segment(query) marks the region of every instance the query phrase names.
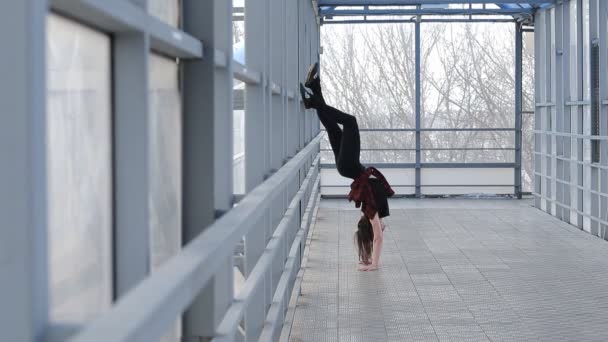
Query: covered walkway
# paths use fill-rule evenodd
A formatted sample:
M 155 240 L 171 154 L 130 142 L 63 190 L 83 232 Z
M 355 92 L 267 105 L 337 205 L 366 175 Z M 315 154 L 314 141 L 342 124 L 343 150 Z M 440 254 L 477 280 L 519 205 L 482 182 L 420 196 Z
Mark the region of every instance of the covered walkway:
M 608 295 L 605 290 L 608 285 L 608 248 L 605 242 L 532 207 L 531 201 L 497 200 L 401 200 L 391 201 L 392 211 L 385 240 L 381 271 L 372 273 L 358 272 L 355 265 L 356 252 L 352 242 L 353 226 L 359 212 L 350 209 L 345 201 L 322 201 L 311 236 L 310 248 L 291 329 L 290 341 L 548 341 L 608 341 L 605 313 L 608 308 Z
M 0 2 L 0 41 L 4 53 L 0 75 L 0 342 L 119 342 L 434 341 L 608 341 L 608 243 L 608 190 L 608 0 L 22 0 Z M 353 234 L 358 212 L 346 201 L 326 198 L 347 195 L 351 182 L 337 173 L 327 137 L 315 111 L 305 106 L 299 92 L 311 64 L 319 62 L 326 102 L 355 116 L 360 128 L 360 163 L 381 169 L 395 190 L 379 272 L 357 272 Z

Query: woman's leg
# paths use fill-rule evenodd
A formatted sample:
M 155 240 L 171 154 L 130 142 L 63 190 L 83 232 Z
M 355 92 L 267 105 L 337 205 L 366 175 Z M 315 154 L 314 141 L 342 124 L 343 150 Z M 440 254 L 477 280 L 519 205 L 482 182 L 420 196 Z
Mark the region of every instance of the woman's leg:
M 335 156 L 337 168 L 340 174 L 345 177 L 352 178 L 356 178 L 364 171 L 364 167 L 360 163 L 359 159 L 360 155 L 360 136 L 357 122 L 355 117 L 345 113 L 333 107 L 327 105 L 323 97 L 320 80 L 318 73 L 318 64 L 314 64 L 309 70 L 307 78 L 306 85 L 312 92 L 311 96 L 307 98 L 303 86 L 301 85 L 301 92 L 307 108 L 315 108 L 320 120 L 327 130 L 331 146 Z M 343 128 L 341 131 L 337 124 L 341 124 Z
M 320 121 L 325 128 L 327 132 L 329 142 L 332 149 L 337 163 L 338 157 L 340 153 L 340 146 L 342 139 L 342 130 L 336 122 L 327 117 L 327 112 L 322 108 L 317 109 L 317 114 Z
M 317 109 L 320 118 L 322 117 L 326 120 L 334 123 L 341 124 L 343 127 L 336 160 L 337 169 L 342 176 L 355 179 L 364 171 L 364 167 L 360 164 L 360 137 L 358 125 L 355 117 L 325 104 Z

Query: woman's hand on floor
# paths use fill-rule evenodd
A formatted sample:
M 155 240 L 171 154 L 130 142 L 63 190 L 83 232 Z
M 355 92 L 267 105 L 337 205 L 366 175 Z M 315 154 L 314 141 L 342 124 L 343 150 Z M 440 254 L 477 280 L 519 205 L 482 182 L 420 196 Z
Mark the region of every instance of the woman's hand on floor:
M 368 265 L 364 265 L 359 267 L 358 270 L 361 271 L 374 271 L 378 270 L 378 265 L 374 264 L 370 264 Z

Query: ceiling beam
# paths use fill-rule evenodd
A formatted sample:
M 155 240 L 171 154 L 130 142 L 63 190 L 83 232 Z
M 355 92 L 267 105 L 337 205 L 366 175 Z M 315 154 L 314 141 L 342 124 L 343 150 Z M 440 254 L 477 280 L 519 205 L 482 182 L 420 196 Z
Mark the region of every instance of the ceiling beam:
M 323 21 L 323 25 L 355 24 L 380 24 L 403 23 L 415 23 L 417 19 L 407 19 L 404 18 L 400 19 L 366 19 L 344 20 L 328 20 Z M 448 19 L 442 19 L 440 18 L 434 19 L 421 19 L 420 22 L 425 23 L 512 23 L 517 21 L 514 19 L 482 19 L 484 18 L 476 19 L 460 19 L 456 18 Z
M 397 6 L 417 5 L 438 4 L 527 4 L 532 5 L 555 4 L 557 0 L 464 0 L 466 1 L 460 0 L 318 0 L 319 6 Z
M 349 9 L 345 10 L 333 9 L 321 10 L 321 16 L 327 16 L 395 16 L 418 15 L 509 15 L 530 14 L 534 13 L 534 9 L 525 9 L 521 8 L 519 9 L 366 9 Z

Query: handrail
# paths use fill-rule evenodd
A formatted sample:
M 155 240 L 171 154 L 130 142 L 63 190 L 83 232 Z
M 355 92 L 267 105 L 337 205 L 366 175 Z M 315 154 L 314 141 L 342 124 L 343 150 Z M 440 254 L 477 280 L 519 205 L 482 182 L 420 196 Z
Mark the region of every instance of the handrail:
M 512 132 L 518 130 L 515 128 L 422 128 L 418 129 L 414 128 L 360 128 L 359 131 L 362 132 L 418 132 L 416 131 L 424 132 L 487 132 Z M 323 133 L 326 130 L 322 129 Z
M 378 168 L 392 168 L 390 169 L 401 168 L 414 169 L 418 167 L 423 168 L 514 168 L 516 163 L 506 162 L 494 162 L 480 163 L 470 162 L 458 163 L 442 162 L 430 163 L 422 162 L 417 167 L 416 163 L 364 163 L 367 165 L 374 166 Z M 337 167 L 335 163 L 321 163 L 320 166 L 322 169 L 333 168 Z
M 260 84 L 262 77 L 260 73 L 250 70 L 244 65 L 237 61 L 233 61 L 233 69 L 234 77 L 238 80 L 248 84 Z
M 220 266 L 215 260 L 222 260 L 232 256 L 233 249 L 226 246 L 235 246 L 265 212 L 266 200 L 295 176 L 314 153 L 318 153 L 321 135 L 317 135 L 297 154 L 275 173 L 245 196 L 239 204 L 211 225 L 162 266 L 139 284 L 109 310 L 96 319 L 71 341 L 77 342 L 92 341 L 113 341 L 146 342 L 158 339 L 194 300 L 202 289 L 212 278 Z
M 270 241 L 245 282 L 239 293 L 235 296 L 234 301 L 220 324 L 217 332 L 219 336 L 212 342 L 218 342 L 231 341 L 244 314 L 246 308 L 250 303 L 260 282 L 264 280 L 266 273 L 271 266 L 273 261 L 276 257 L 277 250 L 276 246 L 286 233 L 290 223 L 296 210 L 299 212 L 299 203 L 304 198 L 309 183 L 314 182 L 318 187 L 319 181 L 319 174 L 314 172 L 313 169 L 317 168 L 321 157 L 317 156 L 311 167 L 309 172 L 300 189 L 294 197 L 289 206 L 284 216 L 279 223 Z M 313 180 L 313 175 L 317 176 Z M 313 194 L 315 188 L 313 185 Z
M 473 147 L 467 147 L 463 148 L 420 148 L 419 151 L 514 151 L 517 149 L 513 147 L 497 148 L 486 147 L 488 148 L 480 147 L 477 148 Z M 361 148 L 360 151 L 417 151 L 417 149 L 413 148 Z M 331 148 L 322 148 L 321 152 L 328 151 L 326 152 L 333 151 Z
M 302 254 L 312 219 L 313 213 L 319 199 L 320 174 L 317 174 L 316 181 L 307 207 L 305 211 L 305 220 L 302 222 L 301 227 L 291 247 L 284 271 L 279 281 L 270 307 L 268 313 L 265 326 L 261 334 L 260 341 L 277 341 L 280 330 L 283 324 L 290 297 L 301 262 Z M 298 263 L 296 268 L 296 261 Z

